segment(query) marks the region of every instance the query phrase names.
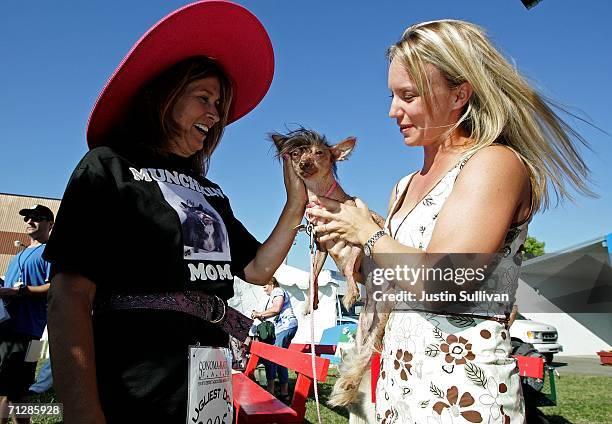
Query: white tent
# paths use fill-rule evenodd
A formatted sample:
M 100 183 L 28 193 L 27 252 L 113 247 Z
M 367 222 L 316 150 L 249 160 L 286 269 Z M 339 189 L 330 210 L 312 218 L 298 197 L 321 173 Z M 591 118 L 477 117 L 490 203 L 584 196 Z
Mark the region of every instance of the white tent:
M 559 336 L 558 341 L 564 348 L 563 355 L 594 355 L 596 351 L 612 349 L 612 274 L 611 263 L 612 233 L 561 251 L 541 256 L 524 262 L 521 271 L 516 299 L 521 314 L 530 319 L 556 326 Z
M 287 265 L 282 265 L 274 274 L 282 289 L 288 293 L 299 324 L 298 331 L 293 339 L 293 343 L 309 343 L 311 339 L 311 315 L 304 315 L 308 302 L 309 273 L 300 269 Z M 336 325 L 338 287 L 343 282 L 337 273 L 329 270 L 323 270 L 319 277 L 319 307 L 314 313 L 314 342 L 320 341 L 323 330 Z M 234 296 L 228 304 L 249 317 L 252 310 L 260 311 L 266 306 L 267 296 L 264 292 L 262 287 L 250 284 L 236 277 L 234 283 Z

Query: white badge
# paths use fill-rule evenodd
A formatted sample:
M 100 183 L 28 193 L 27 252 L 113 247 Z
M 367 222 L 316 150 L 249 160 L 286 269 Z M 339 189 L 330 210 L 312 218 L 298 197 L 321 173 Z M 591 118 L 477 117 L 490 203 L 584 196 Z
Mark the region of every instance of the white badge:
M 230 350 L 226 348 L 201 346 L 189 346 L 188 400 L 187 424 L 231 424 L 233 420 L 232 374 L 231 369 L 232 360 Z
M 24 361 L 25 362 L 37 362 L 42 356 L 43 346 L 43 342 L 39 340 L 31 340 L 29 343 Z

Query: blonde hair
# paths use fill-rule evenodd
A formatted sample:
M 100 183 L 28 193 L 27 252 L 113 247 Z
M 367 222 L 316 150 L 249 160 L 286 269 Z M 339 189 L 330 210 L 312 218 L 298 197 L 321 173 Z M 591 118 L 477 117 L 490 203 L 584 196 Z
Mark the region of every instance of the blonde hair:
M 458 122 L 449 132 L 461 127 L 475 143 L 469 150 L 475 151 L 495 143 L 506 145 L 512 149 L 521 157 L 529 171 L 532 188 L 532 214 L 541 209 L 546 209 L 550 204 L 550 187 L 554 191 L 557 202 L 561 199 L 573 200 L 568 184 L 579 193 L 589 196 L 597 196 L 589 189 L 590 171 L 580 156 L 575 144 L 575 139 L 588 148 L 588 143 L 553 111 L 547 103 L 525 80 L 519 73 L 493 46 L 486 36 L 484 30 L 473 24 L 457 20 L 441 20 L 415 24 L 406 29 L 401 39 L 387 50 L 387 56 L 390 61 L 398 59 L 414 81 L 417 90 L 430 112 L 433 107 L 433 98 L 426 68 L 429 63 L 440 71 L 450 87 L 456 87 L 466 82 L 471 85 L 473 92 Z

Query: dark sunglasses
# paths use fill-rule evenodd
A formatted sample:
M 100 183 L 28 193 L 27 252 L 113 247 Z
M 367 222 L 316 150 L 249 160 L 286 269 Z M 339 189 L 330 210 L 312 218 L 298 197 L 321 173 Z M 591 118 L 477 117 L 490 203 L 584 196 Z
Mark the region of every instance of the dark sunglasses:
M 37 222 L 46 221 L 47 219 L 47 218 L 39 216 L 30 215 L 28 216 L 24 216 L 24 222 L 28 222 L 30 220 Z

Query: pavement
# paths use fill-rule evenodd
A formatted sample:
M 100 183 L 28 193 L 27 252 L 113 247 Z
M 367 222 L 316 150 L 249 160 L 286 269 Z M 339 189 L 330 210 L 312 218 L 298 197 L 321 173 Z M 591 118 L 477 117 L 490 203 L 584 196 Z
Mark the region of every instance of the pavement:
M 555 355 L 551 365 L 555 366 L 560 375 L 569 374 L 576 374 L 596 376 L 603 376 L 612 377 L 612 366 L 602 366 L 598 355 L 590 356 L 567 356 Z

